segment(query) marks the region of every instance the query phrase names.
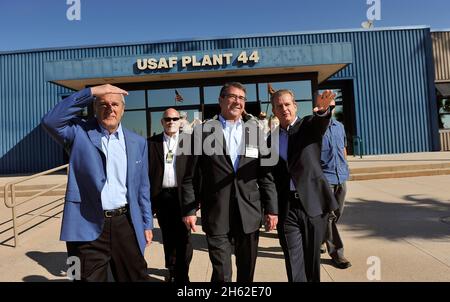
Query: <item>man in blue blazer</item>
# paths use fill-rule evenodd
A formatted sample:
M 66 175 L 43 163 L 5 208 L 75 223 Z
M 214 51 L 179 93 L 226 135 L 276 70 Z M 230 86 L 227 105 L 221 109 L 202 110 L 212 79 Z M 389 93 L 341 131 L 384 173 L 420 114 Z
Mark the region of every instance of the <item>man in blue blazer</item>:
M 126 91 L 114 86 L 107 84 L 81 90 L 64 99 L 45 115 L 41 124 L 57 142 L 64 146 L 70 156 L 68 180 L 60 239 L 67 242 L 68 256 L 80 257 L 81 281 L 107 281 L 107 268 L 110 263 L 112 273 L 116 281 L 140 281 L 148 279 L 147 266 L 144 256 L 145 246 L 151 244 L 153 223 L 151 209 L 148 170 L 147 144 L 145 139 L 123 127 L 120 122 L 124 112 Z M 93 102 L 96 117 L 86 120 L 79 117 L 78 113 Z

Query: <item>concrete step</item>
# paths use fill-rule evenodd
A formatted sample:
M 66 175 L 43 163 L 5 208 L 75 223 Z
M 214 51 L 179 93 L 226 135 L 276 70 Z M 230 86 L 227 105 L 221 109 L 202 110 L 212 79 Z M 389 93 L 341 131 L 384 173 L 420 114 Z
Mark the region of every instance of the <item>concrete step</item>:
M 354 181 L 357 180 L 385 179 L 390 178 L 399 178 L 410 177 L 425 176 L 446 175 L 450 175 L 450 168 L 445 169 L 433 169 L 411 170 L 396 171 L 386 172 L 366 173 L 350 174 L 350 180 Z
M 450 163 L 438 163 L 434 164 L 430 163 L 431 164 L 413 164 L 403 165 L 381 166 L 374 167 L 354 168 L 350 168 L 350 174 L 368 174 L 372 173 L 391 172 L 417 171 L 422 170 L 427 170 L 438 169 L 436 170 L 445 169 L 450 169 Z

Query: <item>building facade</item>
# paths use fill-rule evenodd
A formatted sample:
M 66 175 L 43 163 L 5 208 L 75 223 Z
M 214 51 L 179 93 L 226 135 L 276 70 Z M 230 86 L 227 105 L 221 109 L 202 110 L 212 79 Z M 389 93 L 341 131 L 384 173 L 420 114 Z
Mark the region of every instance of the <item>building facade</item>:
M 201 112 L 200 118 L 208 118 L 217 113 L 219 88 L 227 81 L 239 81 L 245 84 L 248 91 L 247 111 L 256 115 L 261 111 L 271 114 L 268 89 L 288 88 L 295 92 L 300 117 L 311 113 L 314 95 L 324 89 L 334 89 L 337 94 L 337 115 L 345 124 L 351 152 L 363 155 L 434 151 L 440 150 L 438 104 L 436 100 L 435 73 L 430 27 L 409 27 L 363 30 L 309 32 L 180 41 L 20 51 L 0 53 L 0 110 L 2 125 L 0 132 L 0 174 L 39 172 L 63 164 L 65 159 L 64 151 L 50 139 L 40 126 L 41 117 L 60 100 L 75 90 L 103 83 L 110 83 L 129 90 L 123 124 L 145 137 L 161 132 L 160 120 L 162 112 L 170 106 L 186 112 L 191 122 L 197 112 Z M 88 109 L 84 114 L 92 114 Z
M 435 64 L 435 83 L 437 95 L 438 116 L 441 148 L 442 151 L 450 151 L 450 31 L 437 31 L 431 33 L 433 46 L 433 57 Z

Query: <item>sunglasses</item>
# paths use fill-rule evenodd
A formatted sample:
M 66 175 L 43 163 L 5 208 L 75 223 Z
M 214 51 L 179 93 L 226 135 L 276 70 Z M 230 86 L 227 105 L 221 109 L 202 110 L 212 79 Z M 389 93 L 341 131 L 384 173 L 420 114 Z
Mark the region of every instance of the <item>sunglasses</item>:
M 177 121 L 181 119 L 178 117 L 165 117 L 162 119 L 166 122 L 173 121 Z

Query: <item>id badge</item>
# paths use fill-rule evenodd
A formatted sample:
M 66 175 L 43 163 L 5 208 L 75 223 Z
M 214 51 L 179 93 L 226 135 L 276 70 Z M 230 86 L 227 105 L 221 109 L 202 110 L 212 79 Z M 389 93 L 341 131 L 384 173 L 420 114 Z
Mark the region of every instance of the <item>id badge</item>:
M 246 148 L 245 153 L 245 157 L 252 158 L 258 158 L 258 148 L 254 146 L 247 145 Z
M 166 163 L 171 164 L 173 162 L 173 158 L 174 156 L 172 151 L 169 151 L 166 156 Z

